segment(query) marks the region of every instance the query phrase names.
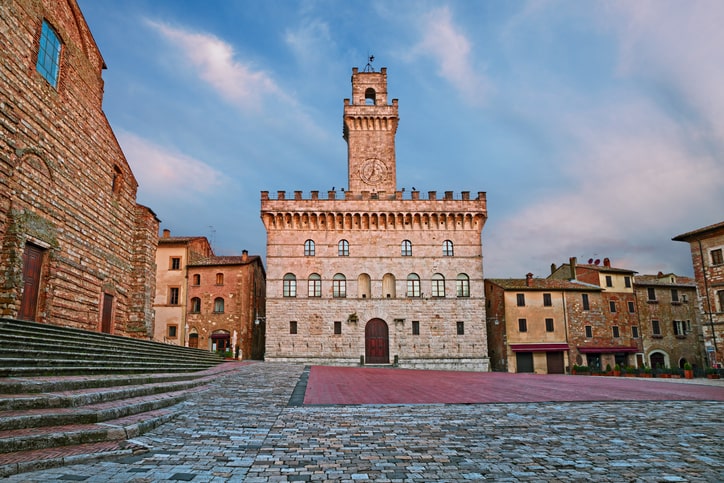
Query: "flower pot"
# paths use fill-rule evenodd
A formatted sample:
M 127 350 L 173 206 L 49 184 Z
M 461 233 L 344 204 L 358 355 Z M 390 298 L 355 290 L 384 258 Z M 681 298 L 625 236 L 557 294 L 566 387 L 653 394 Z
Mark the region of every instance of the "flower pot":
M 613 376 L 618 377 L 622 376 L 621 375 L 621 371 L 620 370 L 618 371 L 614 370 L 613 372 Z
M 720 379 L 720 378 L 719 374 L 707 374 L 707 378 L 710 379 Z
M 684 374 L 686 379 L 693 379 L 694 375 L 694 371 L 692 370 L 684 370 Z

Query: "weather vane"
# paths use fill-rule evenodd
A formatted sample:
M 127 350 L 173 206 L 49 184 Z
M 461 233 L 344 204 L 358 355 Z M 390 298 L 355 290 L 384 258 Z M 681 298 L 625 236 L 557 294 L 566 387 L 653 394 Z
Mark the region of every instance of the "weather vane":
M 364 72 L 374 72 L 374 67 L 373 69 L 372 63 L 374 60 L 374 55 L 368 55 L 368 62 L 365 67 L 364 70 Z

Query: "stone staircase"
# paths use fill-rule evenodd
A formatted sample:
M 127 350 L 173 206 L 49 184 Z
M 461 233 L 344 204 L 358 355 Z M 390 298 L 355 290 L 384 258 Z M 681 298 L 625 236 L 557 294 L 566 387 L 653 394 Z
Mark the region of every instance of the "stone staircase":
M 239 366 L 239 362 L 225 362 L 215 354 L 205 351 L 110 335 L 10 319 L 0 319 L 0 477 L 31 470 L 81 462 L 100 457 L 127 455 L 145 450 L 127 440 L 154 428 L 178 415 L 188 397 L 204 390 L 208 382 Z

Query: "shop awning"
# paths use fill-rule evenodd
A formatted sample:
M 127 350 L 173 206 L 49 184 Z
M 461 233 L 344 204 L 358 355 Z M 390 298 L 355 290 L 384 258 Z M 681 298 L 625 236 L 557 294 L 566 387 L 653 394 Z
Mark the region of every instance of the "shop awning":
M 566 343 L 532 343 L 528 344 L 509 344 L 510 349 L 514 352 L 537 352 L 560 351 L 565 351 L 569 350 L 569 345 Z
M 579 346 L 577 348 L 580 353 L 634 353 L 639 352 L 638 347 L 609 346 L 599 346 L 583 347 Z

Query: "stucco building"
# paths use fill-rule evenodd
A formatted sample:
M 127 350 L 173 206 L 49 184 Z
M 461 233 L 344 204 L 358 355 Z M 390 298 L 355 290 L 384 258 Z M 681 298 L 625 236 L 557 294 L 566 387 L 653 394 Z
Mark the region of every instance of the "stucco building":
M 154 322 L 153 339 L 157 341 L 184 346 L 188 344 L 186 319 L 188 300 L 188 279 L 187 266 L 193 262 L 213 256 L 213 251 L 206 237 L 200 236 L 171 236 L 171 232 L 165 228 L 162 236 L 158 240 L 158 246 L 156 254 L 156 291 L 154 301 L 155 318 Z
M 137 183 L 102 109 L 104 61 L 75 0 L 61 2 L 48 0 L 6 0 L 0 9 L 0 213 L 0 315 L 129 336 L 148 337 L 152 329 L 155 274 L 155 252 L 159 221 L 151 210 L 136 202 Z
M 245 249 L 240 256 L 214 256 L 192 261 L 188 264 L 188 292 L 186 325 L 188 329 L 187 342 L 189 346 L 220 352 L 231 352 L 235 358 L 260 360 L 264 358 L 265 304 L 265 274 L 261 258 L 257 256 L 250 256 Z
M 599 260 L 590 260 L 588 264 L 578 264 L 576 257 L 571 257 L 568 264 L 563 264 L 559 267 L 552 266 L 552 273 L 548 278 L 581 282 L 601 288 L 600 306 L 580 299 L 580 314 L 570 316 L 571 327 L 569 331 L 570 356 L 573 364 L 588 366 L 593 369 L 604 370 L 608 364 L 612 367 L 616 364 L 623 366 L 643 367 L 644 359 L 634 285 L 634 270 L 612 267 L 609 259 L 605 258 L 601 264 Z
M 658 273 L 657 275 L 636 275 L 634 283 L 636 292 L 645 362 L 648 367 L 683 368 L 688 361 L 693 366 L 701 367 L 705 361 L 702 332 L 697 310 L 696 285 L 692 278 L 669 274 Z
M 690 244 L 695 279 L 698 291 L 698 299 L 699 309 L 703 317 L 702 326 L 705 348 L 710 366 L 721 367 L 724 362 L 724 222 L 721 222 L 676 236 L 672 240 L 686 242 Z
M 295 361 L 326 364 L 398 364 L 403 367 L 488 370 L 485 318 L 481 234 L 487 215 L 485 192 L 444 193 L 440 198 L 434 190 L 423 196 L 416 190 L 406 192 L 397 188 L 395 142 L 399 118 L 397 100 L 388 101 L 386 68 L 377 71 L 352 69 L 352 99 L 344 100 L 343 136 L 348 146 L 348 190 L 330 191 L 322 198 L 317 190 L 305 198 L 299 190 L 289 197 L 281 190 L 273 199 L 267 191 L 261 192 L 261 216 L 267 232 L 267 325 L 266 360 Z
M 534 278 L 532 274 L 527 274 L 526 279 L 486 279 L 485 283 L 489 354 L 492 370 L 506 372 L 565 373 L 573 364 L 584 365 L 578 347 L 586 347 L 586 326 L 591 325 L 596 321 L 601 325 L 603 310 L 601 287 L 576 281 Z

